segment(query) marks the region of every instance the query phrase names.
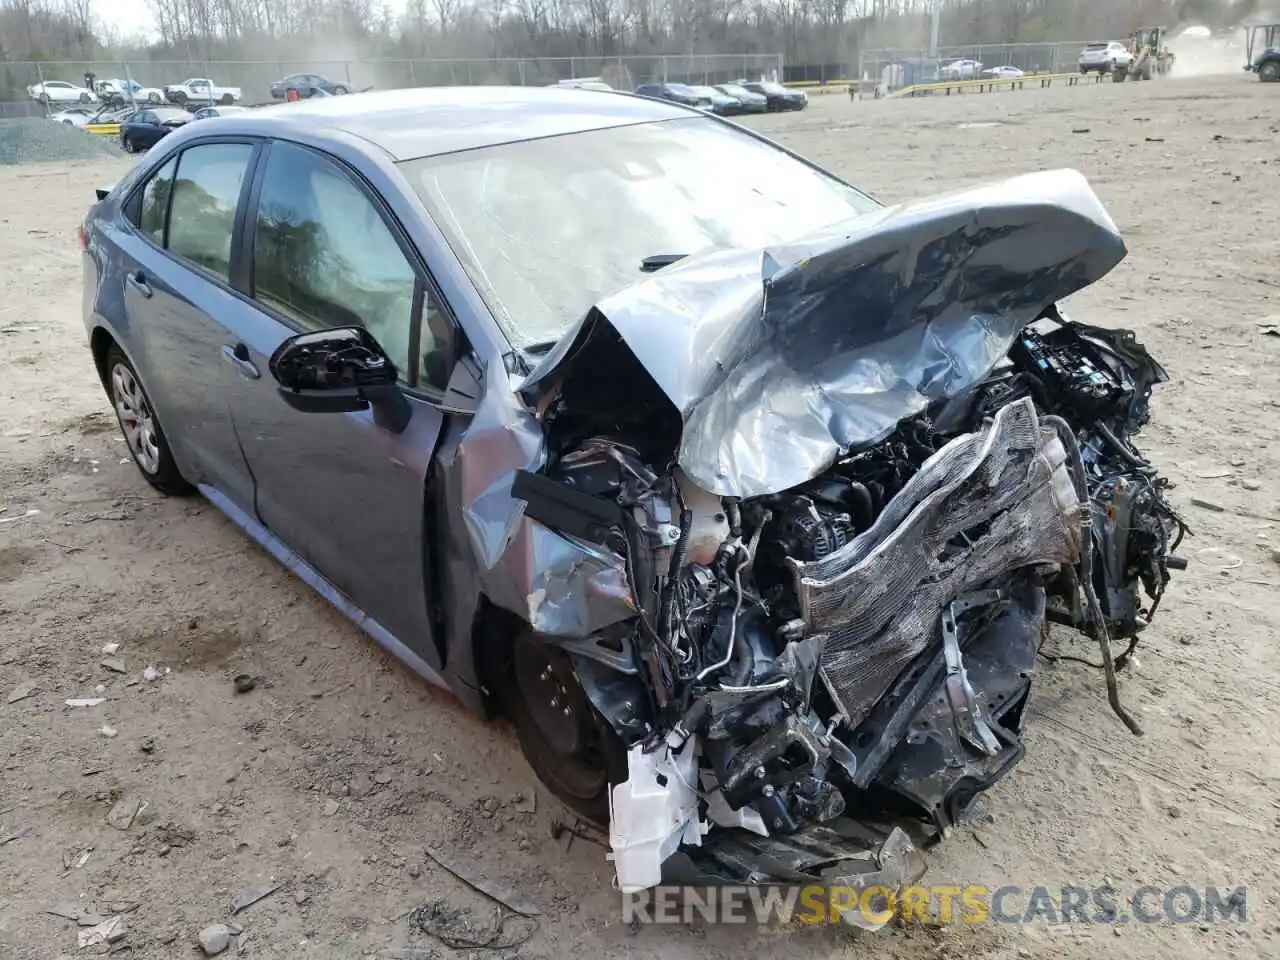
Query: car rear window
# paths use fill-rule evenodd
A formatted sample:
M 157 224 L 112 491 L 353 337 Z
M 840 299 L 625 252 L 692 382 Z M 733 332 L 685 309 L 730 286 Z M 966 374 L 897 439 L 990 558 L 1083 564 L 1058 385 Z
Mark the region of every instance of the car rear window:
M 1109 44 L 1105 42 L 1101 42 L 1097 43 L 1091 43 L 1087 44 L 1085 49 L 1093 51 L 1100 50 L 1104 50 L 1108 48 Z

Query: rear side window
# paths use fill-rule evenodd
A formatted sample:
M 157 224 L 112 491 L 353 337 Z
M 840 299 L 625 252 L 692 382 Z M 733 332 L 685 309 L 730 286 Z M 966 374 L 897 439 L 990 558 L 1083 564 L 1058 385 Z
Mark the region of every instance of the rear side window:
M 232 236 L 237 206 L 253 149 L 249 144 L 215 143 L 194 146 L 181 153 L 172 190 L 166 248 L 173 254 L 224 281 L 229 280 Z
M 138 214 L 135 224 L 139 230 L 159 246 L 164 246 L 165 242 L 164 232 L 174 174 L 177 167 L 177 157 L 167 161 L 145 186 L 142 191 Z

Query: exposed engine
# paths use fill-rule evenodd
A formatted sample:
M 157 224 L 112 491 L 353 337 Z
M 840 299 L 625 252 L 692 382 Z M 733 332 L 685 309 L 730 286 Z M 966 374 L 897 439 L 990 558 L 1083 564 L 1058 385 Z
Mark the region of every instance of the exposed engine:
M 787 492 L 741 500 L 707 494 L 674 467 L 674 450 L 655 443 L 657 412 L 609 422 L 583 415 L 572 397 L 560 397 L 545 412 L 549 433 L 562 439 L 544 471 L 519 474 L 514 490 L 530 517 L 566 534 L 614 550 L 625 559 L 637 613 L 633 622 L 572 650 L 585 691 L 626 748 L 629 778 L 612 791 L 613 856 L 623 890 L 651 886 L 678 849 L 701 848 L 700 876 L 748 880 L 742 837 L 809 850 L 834 826 L 894 809 L 937 833 L 946 832 L 974 795 L 994 783 L 1023 755 L 1019 726 L 1047 619 L 1073 625 L 1101 644 L 1113 707 L 1134 728 L 1117 697 L 1110 640 L 1135 638 L 1161 602 L 1184 526 L 1163 497 L 1168 484 L 1130 443 L 1147 419 L 1150 390 L 1167 375 L 1130 334 L 1069 323 L 1053 309 L 1023 331 L 1004 361 L 978 386 L 899 424 L 892 434 L 869 448 L 850 450 L 819 477 Z M 625 666 L 606 685 L 598 665 Z M 619 711 L 622 697 L 644 709 Z

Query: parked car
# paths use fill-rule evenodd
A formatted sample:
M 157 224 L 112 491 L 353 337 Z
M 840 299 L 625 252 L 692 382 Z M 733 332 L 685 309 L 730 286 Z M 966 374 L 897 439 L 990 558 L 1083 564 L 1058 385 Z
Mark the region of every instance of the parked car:
M 97 102 L 98 98 L 96 94 L 87 88 L 64 81 L 49 80 L 26 87 L 28 95 L 32 98 L 46 104 L 55 103 L 90 103 Z
M 940 80 L 968 80 L 980 77 L 984 65 L 979 61 L 971 59 L 958 59 L 940 66 L 938 70 L 938 76 Z
M 169 85 L 164 88 L 165 97 L 169 102 L 182 106 L 189 102 L 231 104 L 242 100 L 242 92 L 240 87 L 221 87 L 208 78 L 190 78 L 179 84 Z
M 139 102 L 162 103 L 166 100 L 163 89 L 144 86 L 130 79 L 113 78 L 97 82 L 96 89 L 100 98 L 105 102 L 125 103 L 130 101 Z
M 711 108 L 711 100 L 709 96 L 697 94 L 692 87 L 682 83 L 647 83 L 637 87 L 635 91 L 637 95 L 644 96 L 692 107 Z
M 772 112 L 805 109 L 808 104 L 808 98 L 804 91 L 790 89 L 774 81 L 753 81 L 741 80 L 736 83 L 749 91 L 762 95 L 766 98 L 767 109 Z
M 121 142 L 125 151 L 131 153 L 141 152 L 149 149 L 166 136 L 192 119 L 192 114 L 185 110 L 175 107 L 147 107 L 136 111 L 123 122 L 121 128 Z
M 351 92 L 352 88 L 348 82 L 330 80 L 322 75 L 311 73 L 298 73 L 271 83 L 270 90 L 273 99 L 288 99 L 289 90 L 293 90 L 303 97 L 309 96 L 312 89 L 317 88 L 334 95 L 343 95 Z
M 744 113 L 762 113 L 768 109 L 768 99 L 765 95 L 751 91 L 740 85 L 732 83 L 717 84 L 715 89 L 741 102 Z
M 584 89 L 605 92 L 613 92 L 614 88 L 600 77 L 563 79 L 549 86 L 567 89 Z
M 131 104 L 102 103 L 95 108 L 93 105 L 72 107 L 52 115 L 50 119 L 98 134 L 107 134 L 116 135 L 120 133 L 119 125 L 139 108 Z
M 725 93 L 713 86 L 691 85 L 690 89 L 698 96 L 709 100 L 709 110 L 716 115 L 727 116 L 739 115 L 746 112 L 743 102 Z
M 660 99 L 534 88 L 421 88 L 299 102 L 189 125 L 165 138 L 89 208 L 80 231 L 87 344 L 131 455 L 145 480 L 166 495 L 196 491 L 421 676 L 453 691 L 476 713 L 508 712 L 537 776 L 571 808 L 610 825 L 614 872 L 624 894 L 653 885 L 677 848 L 728 882 L 830 884 L 846 876 L 893 891 L 920 878 L 924 858 L 890 814 L 903 811 L 925 839 L 945 836 L 967 805 L 1023 757 L 1027 700 L 1048 617 L 1117 641 L 1135 637 L 1165 589 L 1176 527 L 1158 468 L 1130 445 L 1164 372 L 1131 333 L 1071 323 L 1052 304 L 1105 276 L 1126 254 L 1111 218 L 1080 173 L 1052 170 L 892 208 L 750 131 Z
M 1025 75 L 1024 71 L 1012 65 L 1003 65 L 983 69 L 981 73 L 984 78 L 995 79 L 1016 79 Z
M 1124 43 L 1116 41 L 1100 41 L 1086 44 L 1079 56 L 1078 69 L 1082 75 L 1090 72 L 1109 73 L 1118 68 L 1128 70 L 1134 56 Z
M 229 116 L 248 111 L 250 108 L 234 105 L 221 105 L 217 106 L 210 106 L 201 108 L 192 114 L 192 119 L 196 120 L 213 118 L 223 116 Z
M 96 112 L 92 105 L 70 107 L 60 110 L 50 115 L 49 119 L 71 126 L 79 127 L 89 122 Z

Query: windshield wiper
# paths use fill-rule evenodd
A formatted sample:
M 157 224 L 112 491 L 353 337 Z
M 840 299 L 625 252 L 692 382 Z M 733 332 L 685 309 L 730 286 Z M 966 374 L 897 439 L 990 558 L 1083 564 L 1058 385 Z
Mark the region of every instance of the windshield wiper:
M 656 254 L 644 258 L 641 262 L 640 267 L 641 271 L 646 273 L 655 272 L 686 257 L 688 254 Z

